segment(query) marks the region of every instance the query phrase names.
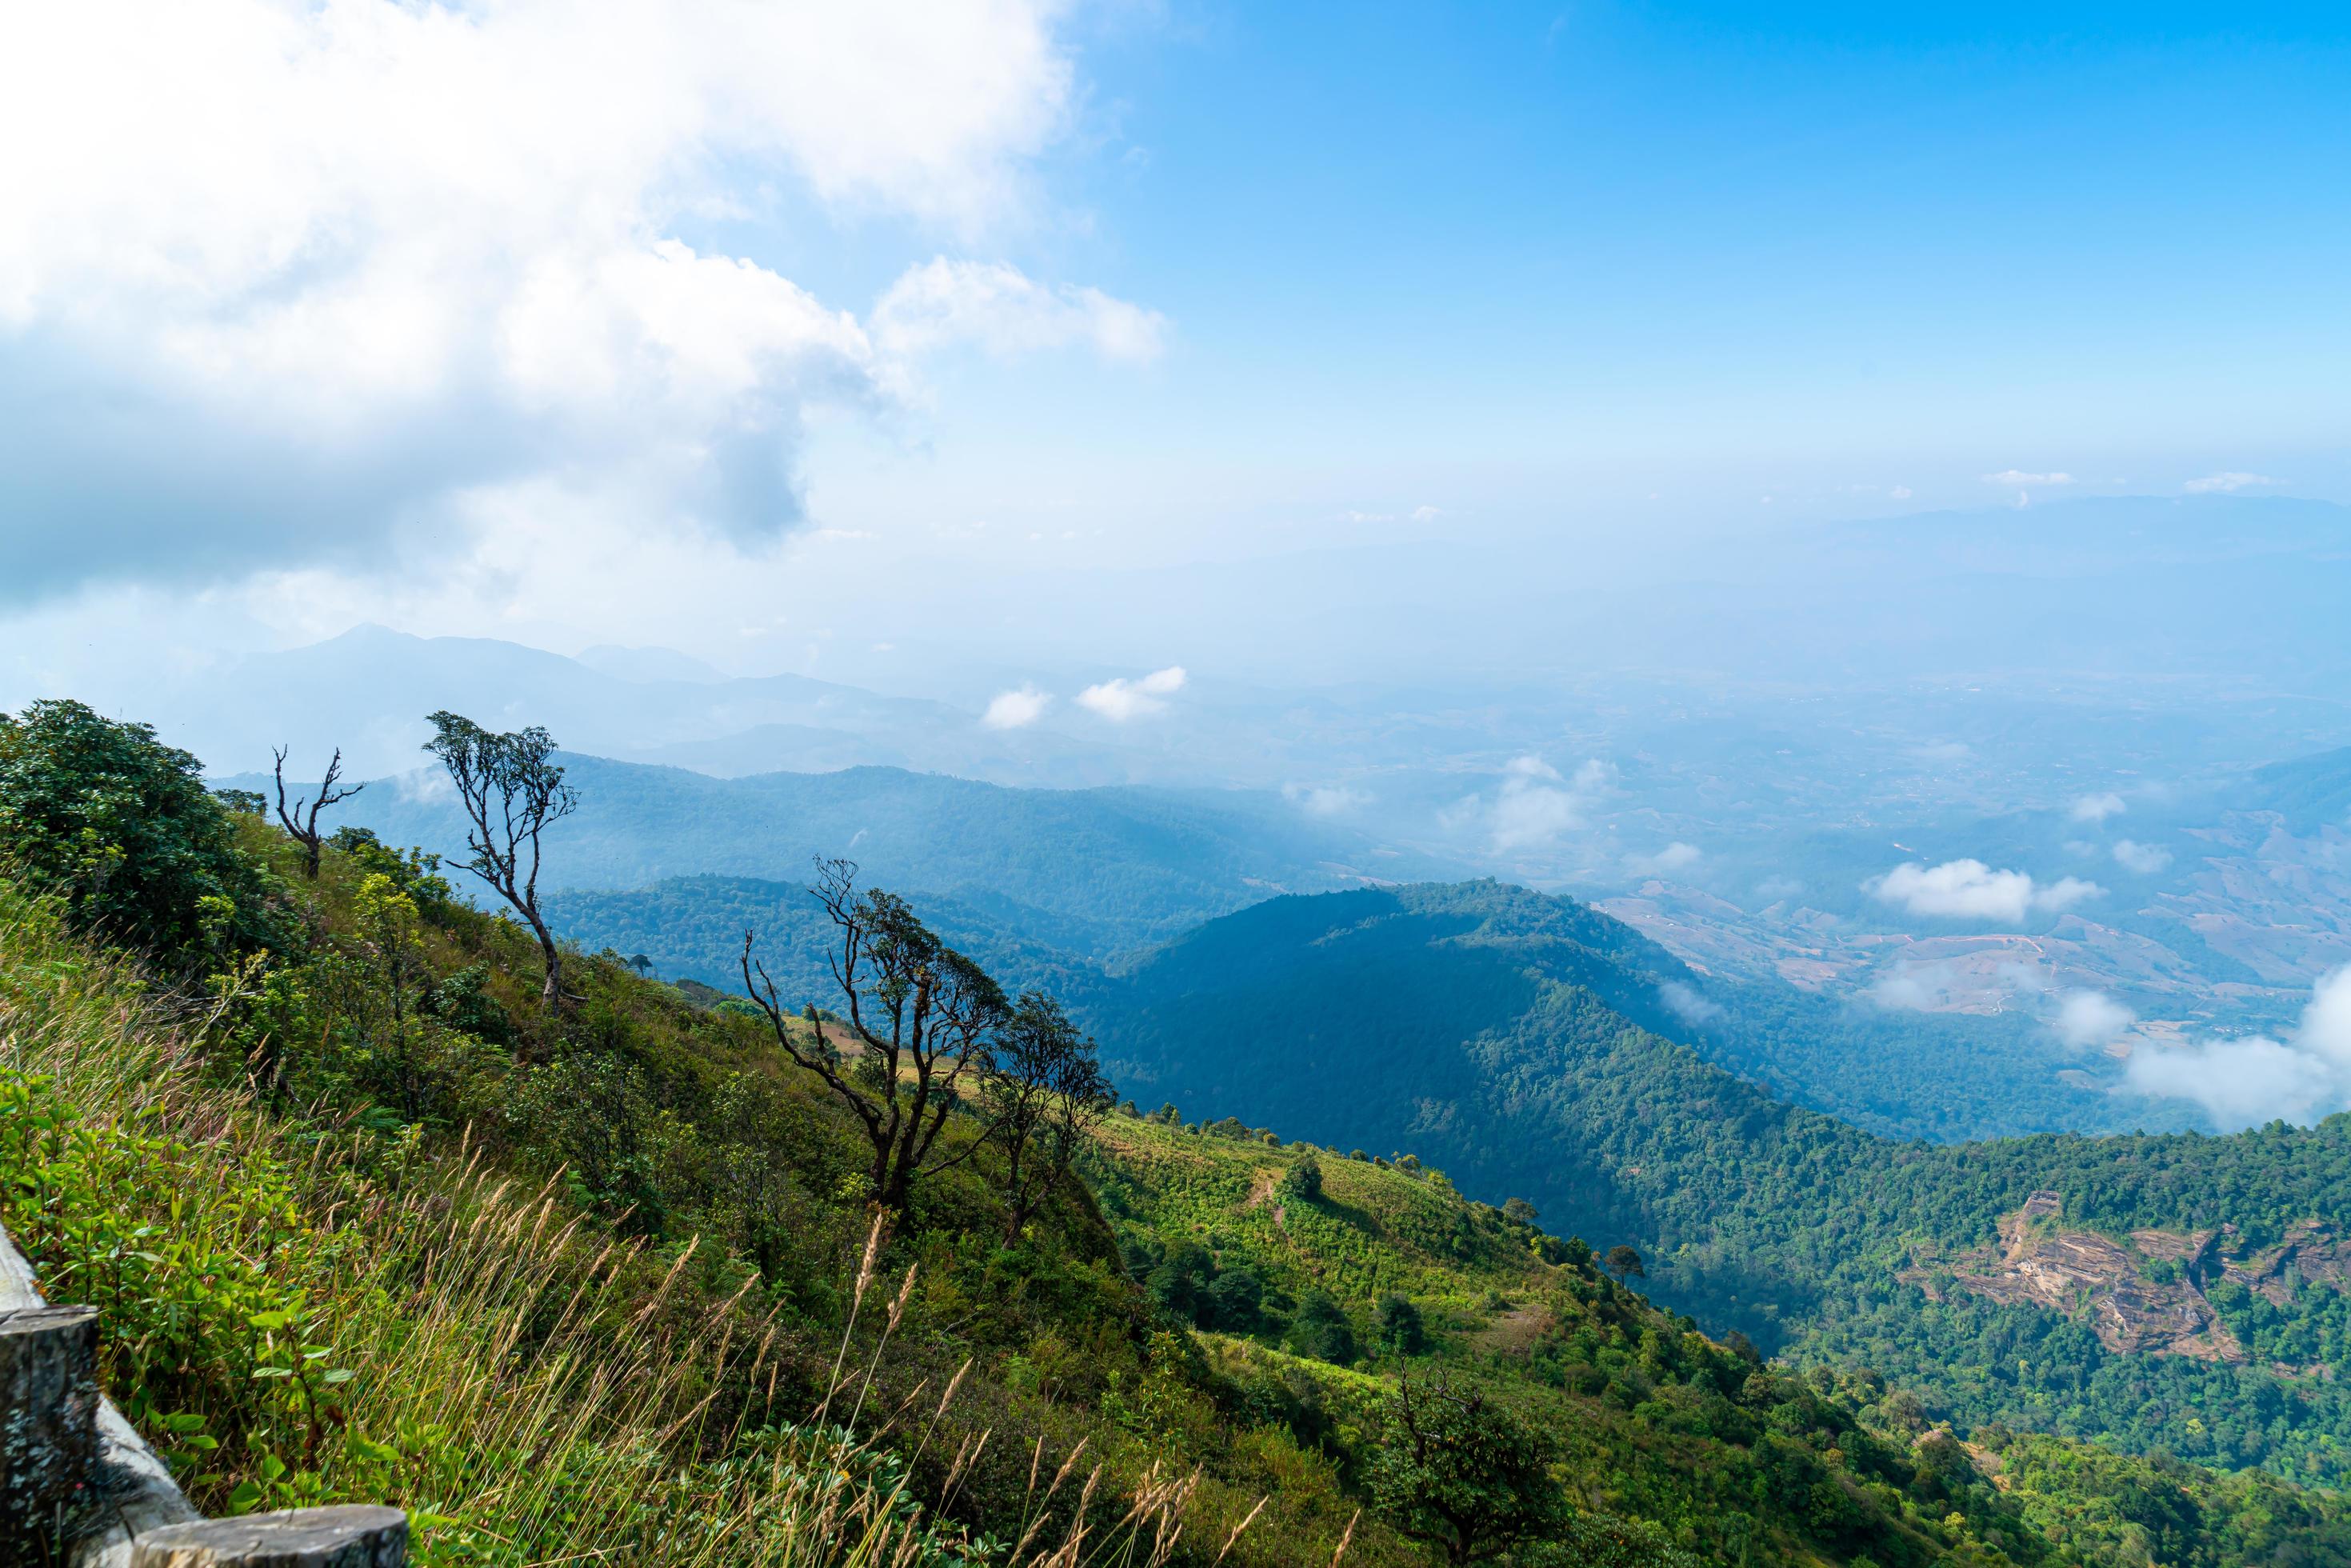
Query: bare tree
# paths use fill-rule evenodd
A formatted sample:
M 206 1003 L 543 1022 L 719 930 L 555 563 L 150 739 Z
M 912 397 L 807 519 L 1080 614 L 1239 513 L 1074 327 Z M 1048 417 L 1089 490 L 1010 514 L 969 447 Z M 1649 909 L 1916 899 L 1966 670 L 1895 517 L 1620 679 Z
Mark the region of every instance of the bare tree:
M 578 809 L 577 792 L 563 782 L 565 769 L 552 761 L 555 745 L 546 729 L 535 726 L 509 735 L 486 731 L 463 716 L 443 709 L 428 716 L 437 733 L 423 747 L 443 761 L 464 804 L 469 821 L 467 870 L 490 885 L 530 927 L 541 948 L 545 971 L 542 998 L 550 1012 L 560 1004 L 560 951 L 538 907 L 536 890 L 545 830 Z
M 320 811 L 354 796 L 365 788 L 364 782 L 338 789 L 341 765 L 340 747 L 336 748 L 315 798 L 297 797 L 289 810 L 284 769 L 289 748 L 282 747 L 274 749 L 277 814 L 286 831 L 302 847 L 304 877 L 315 881 L 319 873 L 322 839 L 319 824 Z
M 811 1001 L 802 1010 L 808 1040 L 794 1039 L 791 1016 L 746 935 L 741 964 L 747 993 L 767 1016 L 779 1049 L 797 1064 L 815 1073 L 858 1118 L 872 1147 L 871 1176 L 875 1195 L 888 1209 L 904 1216 L 916 1179 L 961 1164 L 979 1146 L 979 1139 L 934 1161 L 933 1152 L 967 1077 L 984 1077 L 992 1063 L 991 1038 L 1010 1012 L 1001 988 L 975 964 L 940 941 L 900 898 L 878 890 L 856 891 L 854 863 L 837 859 L 819 862 L 815 894 L 836 926 L 837 940 L 828 960 L 834 982 L 846 1002 L 849 1040 L 858 1053 L 854 1063 L 846 1061 Z
M 1007 1153 L 1008 1241 L 1017 1237 L 1067 1176 L 1088 1134 L 1106 1116 L 1113 1100 L 1111 1084 L 1101 1069 L 1093 1041 L 1081 1033 L 1055 998 L 1034 991 L 1023 994 L 998 1034 L 992 1069 L 986 1079 L 994 1132 Z

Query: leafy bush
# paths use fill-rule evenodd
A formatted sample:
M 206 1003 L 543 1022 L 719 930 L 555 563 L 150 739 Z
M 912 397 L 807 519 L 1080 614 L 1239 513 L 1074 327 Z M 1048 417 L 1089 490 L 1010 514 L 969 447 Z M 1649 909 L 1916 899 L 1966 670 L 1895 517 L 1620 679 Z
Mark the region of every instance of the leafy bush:
M 159 742 L 151 726 L 110 720 L 77 701 L 34 702 L 19 716 L 0 716 L 0 860 L 16 864 L 36 887 L 60 896 L 77 926 L 175 966 L 208 951 L 278 937 L 266 881 L 237 850 L 232 813 L 204 784 L 196 758 Z

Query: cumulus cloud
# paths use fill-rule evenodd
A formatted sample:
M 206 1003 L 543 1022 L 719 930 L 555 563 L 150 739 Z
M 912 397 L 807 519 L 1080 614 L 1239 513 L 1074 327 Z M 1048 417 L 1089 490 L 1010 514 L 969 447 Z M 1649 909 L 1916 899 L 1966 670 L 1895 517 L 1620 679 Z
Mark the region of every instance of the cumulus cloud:
M 1775 903 L 1797 896 L 1804 891 L 1804 884 L 1801 880 L 1784 875 L 1775 875 L 1762 880 L 1756 886 L 1756 894 L 1771 903 Z
M 1722 1006 L 1706 998 L 1687 983 L 1677 980 L 1668 980 L 1659 987 L 1660 999 L 1669 1011 L 1685 1022 L 1695 1025 L 1707 1023 L 1722 1016 L 1725 1010 Z
M 14 525 L 0 535 L 0 595 L 35 596 L 110 571 L 179 577 L 364 559 L 385 540 L 487 528 L 519 505 L 611 497 L 649 528 L 751 543 L 799 521 L 798 455 L 805 410 L 893 410 L 914 382 L 905 356 L 949 340 L 1008 348 L 1077 343 L 1134 358 L 1160 330 L 1151 312 L 981 264 L 925 261 L 889 291 L 871 325 L 758 261 L 685 243 L 684 224 L 789 200 L 973 240 L 1029 204 L 1027 170 L 1066 125 L 1076 88 L 1051 0 L 874 6 L 634 5 L 617 0 L 423 6 L 351 0 L 191 0 L 167 7 L 93 0 L 12 10 L 0 29 L 0 142 L 42 154 L 0 160 L 0 420 L 16 438 L 0 455 Z
M 1981 476 L 1984 483 L 2005 487 L 2067 486 L 2074 483 L 2074 477 L 2065 472 L 2030 473 L 2011 468 Z
M 2155 875 L 2172 864 L 2173 857 L 2171 851 L 2159 846 L 2141 843 L 2127 838 L 2116 841 L 2112 847 L 2113 859 L 2126 870 L 2139 875 Z
M 1025 727 L 1037 722 L 1049 707 L 1052 699 L 1049 695 L 1029 685 L 1001 692 L 991 700 L 982 716 L 982 722 L 987 727 L 1003 730 Z
M 1170 666 L 1133 680 L 1115 678 L 1084 688 L 1075 699 L 1079 705 L 1113 722 L 1124 722 L 1163 711 L 1167 705 L 1165 699 L 1186 685 L 1186 671 L 1181 666 Z
M 1915 916 L 2021 923 L 2035 913 L 2060 913 L 2104 892 L 2097 884 L 2069 876 L 2052 883 L 2038 883 L 2029 873 L 1992 869 L 1980 861 L 1967 857 L 1930 867 L 1907 862 L 1863 884 L 1865 892 Z
M 2144 1094 L 2192 1101 L 2224 1132 L 2279 1119 L 2306 1124 L 2351 1106 L 2351 965 L 2318 980 L 2297 1029 L 2284 1040 L 2259 1035 L 2167 1047 L 2142 1042 L 2131 1056 L 2125 1080 L 2126 1087 Z
M 2101 1048 L 2123 1038 L 2137 1021 L 2135 1012 L 2100 991 L 2083 989 L 2064 993 L 2053 1026 L 2064 1044 L 2074 1049 Z
M 1085 347 L 1108 360 L 1147 363 L 1161 353 L 1167 324 L 1162 315 L 1086 287 L 1044 287 L 1011 266 L 938 257 L 909 270 L 883 295 L 872 315 L 875 341 L 886 351 L 910 355 L 968 343 L 1001 359 L 1055 348 Z
M 1312 816 L 1335 816 L 1358 809 L 1370 803 L 1372 798 L 1368 792 L 1348 786 L 1311 786 L 1291 783 L 1284 785 L 1282 791 L 1284 797 Z
M 1589 808 L 1614 784 L 1615 768 L 1605 761 L 1592 758 L 1580 765 L 1571 779 L 1536 756 L 1527 755 L 1512 759 L 1505 768 L 1502 781 L 1491 798 L 1470 796 L 1455 809 L 1451 821 L 1472 820 L 1484 826 L 1493 853 L 1549 847 L 1563 835 L 1584 827 Z
M 1640 876 L 1662 876 L 1687 869 L 1702 859 L 1702 852 L 1698 847 L 1677 840 L 1650 856 L 1628 856 L 1625 862 L 1628 872 Z
M 2283 481 L 2259 474 L 2233 471 L 2225 471 L 2186 481 L 2183 489 L 2191 494 L 2216 493 L 2232 493 L 2242 489 L 2275 486 Z
M 2127 810 L 2127 804 L 2119 794 L 2109 791 L 2083 796 L 2074 801 L 2070 813 L 2073 821 L 2101 823 L 2110 817 L 2123 813 Z

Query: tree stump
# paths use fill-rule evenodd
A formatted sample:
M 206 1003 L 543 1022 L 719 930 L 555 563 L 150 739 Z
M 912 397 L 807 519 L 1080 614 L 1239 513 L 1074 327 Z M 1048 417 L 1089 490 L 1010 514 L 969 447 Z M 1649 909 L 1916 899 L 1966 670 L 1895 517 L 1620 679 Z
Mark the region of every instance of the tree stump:
M 402 1510 L 380 1506 L 347 1505 L 252 1514 L 240 1518 L 168 1526 L 141 1534 L 133 1546 L 130 1568 L 402 1568 L 406 1557 L 408 1521 Z
M 98 1458 L 97 1412 L 100 1396 L 96 1380 L 97 1310 L 87 1306 L 41 1307 L 0 1312 L 0 1542 L 60 1542 L 79 1515 Z

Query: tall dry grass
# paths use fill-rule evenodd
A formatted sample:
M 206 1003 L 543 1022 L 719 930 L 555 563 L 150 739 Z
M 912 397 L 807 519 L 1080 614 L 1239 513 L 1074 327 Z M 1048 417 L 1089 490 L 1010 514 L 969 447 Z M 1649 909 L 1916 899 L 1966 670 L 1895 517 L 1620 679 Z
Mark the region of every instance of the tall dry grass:
M 121 1301 L 110 1321 L 191 1335 L 169 1367 L 121 1334 L 108 1348 L 115 1375 L 152 1375 L 185 1401 L 167 1408 L 120 1385 L 112 1392 L 155 1424 L 158 1446 L 180 1448 L 197 1499 L 212 1507 L 389 1500 L 413 1511 L 420 1562 L 540 1568 L 572 1563 L 848 1568 L 990 1563 L 1010 1568 L 1162 1568 L 1176 1554 L 1209 1555 L 1183 1533 L 1199 1476 L 1152 1470 L 1113 1498 L 1083 1451 L 1032 1457 L 1028 1497 L 1009 1538 L 980 1537 L 946 1521 L 987 1436 L 961 1437 L 935 1495 L 916 1497 L 912 1480 L 963 1375 L 938 1393 L 873 1409 L 872 1393 L 914 1281 L 875 1295 L 880 1221 L 869 1236 L 819 1405 L 788 1411 L 789 1358 L 808 1355 L 748 1272 L 691 1244 L 661 1259 L 595 1225 L 558 1196 L 558 1183 L 521 1184 L 461 1140 L 452 1148 L 359 1130 L 324 1113 L 273 1118 L 196 1048 L 205 1019 L 149 988 L 134 967 L 70 938 L 47 907 L 0 874 L 0 1087 L 15 1086 L 36 1186 L 17 1229 L 57 1295 Z M 235 1367 L 279 1366 L 266 1407 L 193 1364 L 216 1349 Z M 231 1274 L 256 1299 L 295 1304 L 217 1331 L 206 1326 Z M 731 1296 L 709 1285 L 739 1273 Z

